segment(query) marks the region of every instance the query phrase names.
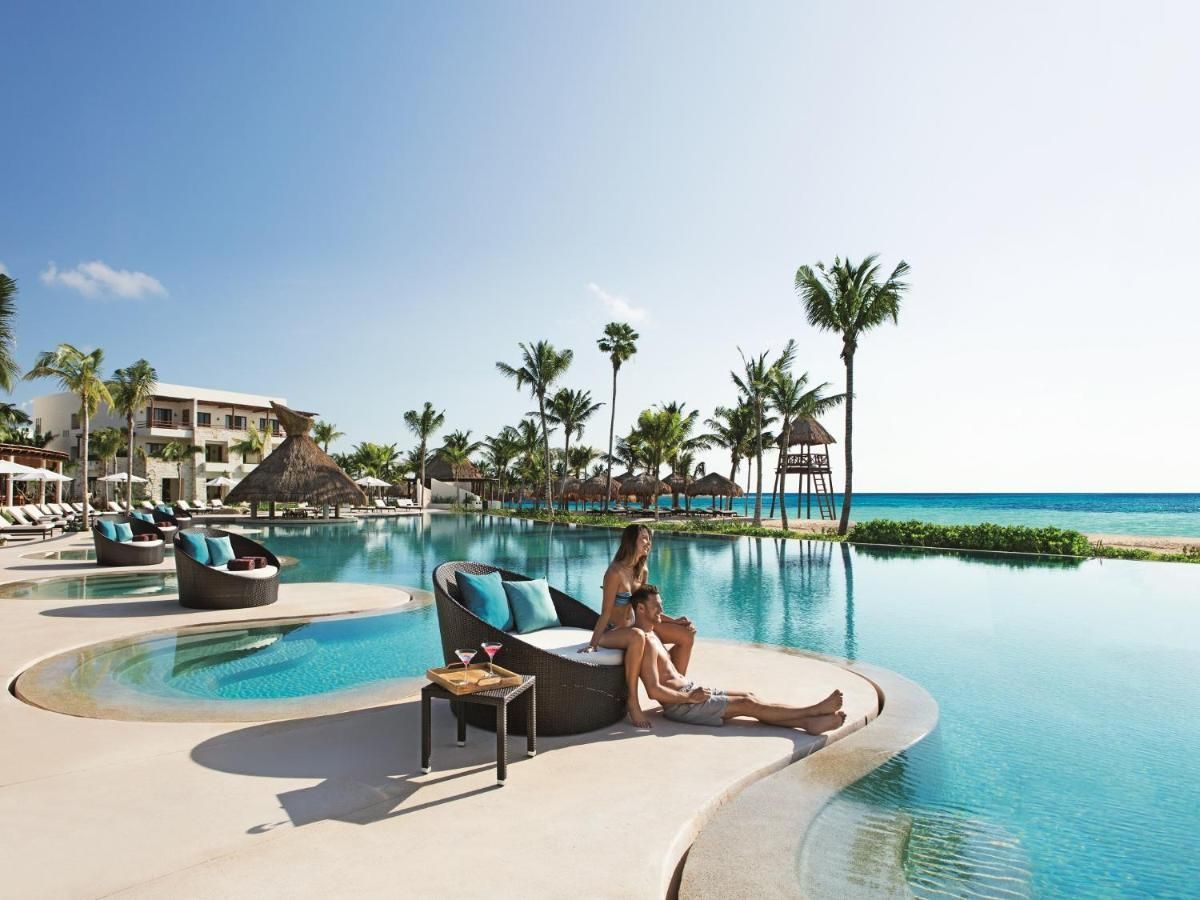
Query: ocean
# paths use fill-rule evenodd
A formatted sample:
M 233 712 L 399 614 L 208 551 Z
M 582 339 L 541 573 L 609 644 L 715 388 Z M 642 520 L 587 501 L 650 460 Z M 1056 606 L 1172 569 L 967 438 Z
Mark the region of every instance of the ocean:
M 1008 525 L 1051 526 L 1091 533 L 1161 536 L 1200 537 L 1200 493 L 1119 494 L 1115 493 L 859 493 L 854 496 L 851 515 L 853 521 L 865 521 L 870 519 L 917 520 L 945 524 L 975 524 L 985 522 Z M 743 514 L 753 514 L 754 496 L 749 495 L 734 499 L 734 509 Z M 796 514 L 797 494 L 787 493 L 789 517 Z M 711 506 L 710 498 L 693 498 L 692 506 Z M 771 497 L 764 496 L 764 517 L 770 513 Z M 671 496 L 660 498 L 660 505 L 671 506 Z M 818 516 L 814 497 L 813 516 Z M 842 497 L 837 494 L 839 512 Z M 778 503 L 774 515 L 779 516 Z

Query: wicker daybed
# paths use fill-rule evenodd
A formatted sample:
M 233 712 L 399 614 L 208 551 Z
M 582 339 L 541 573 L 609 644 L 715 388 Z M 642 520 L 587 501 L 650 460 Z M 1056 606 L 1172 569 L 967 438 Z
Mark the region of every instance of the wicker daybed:
M 229 537 L 236 557 L 258 556 L 267 559 L 267 569 L 260 569 L 249 572 L 236 572 L 203 564 L 192 558 L 181 542 L 182 531 L 176 535 L 173 542 L 180 604 L 186 607 L 200 609 L 229 609 L 262 606 L 274 603 L 278 598 L 280 560 L 264 546 L 241 535 L 214 528 L 188 529 L 189 533 L 199 533 L 212 538 Z
M 150 534 L 156 537 L 156 541 L 140 542 L 122 542 L 108 538 L 101 532 L 98 521 L 92 528 L 97 564 L 101 566 L 136 566 L 153 565 L 163 562 L 165 555 L 165 540 L 163 534 L 156 527 L 136 518 L 130 518 L 124 521 L 129 524 L 134 535 Z
M 456 662 L 455 648 L 477 648 L 485 641 L 497 641 L 503 644 L 495 659 L 496 664 L 520 674 L 537 676 L 537 733 L 548 735 L 569 735 L 604 728 L 620 720 L 626 712 L 626 689 L 623 665 L 598 664 L 577 653 L 562 655 L 539 648 L 532 643 L 541 632 L 523 635 L 494 628 L 461 604 L 456 579 L 457 573 L 480 574 L 499 572 L 503 580 L 531 580 L 526 576 L 474 562 L 449 562 L 439 565 L 434 573 L 435 598 L 445 662 Z M 599 615 L 581 602 L 551 587 L 550 592 L 561 626 L 592 631 Z M 495 730 L 495 716 L 491 709 L 467 704 L 466 720 L 477 727 Z M 525 734 L 524 710 L 515 708 L 510 712 L 509 731 Z

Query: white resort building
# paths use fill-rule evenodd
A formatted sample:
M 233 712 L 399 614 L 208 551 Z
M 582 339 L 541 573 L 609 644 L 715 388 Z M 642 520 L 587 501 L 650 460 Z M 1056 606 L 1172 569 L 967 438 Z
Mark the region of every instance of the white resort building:
M 134 417 L 134 474 L 148 479 L 148 484 L 135 486 L 135 495 L 165 501 L 207 499 L 224 495 L 226 488 L 205 487 L 207 483 L 221 476 L 238 482 L 269 454 L 275 439 L 284 435 L 270 408 L 271 400 L 287 406 L 287 399 L 205 388 L 159 383 L 154 398 Z M 34 432 L 55 435 L 47 449 L 65 452 L 71 461 L 79 460 L 83 440 L 78 397 L 67 392 L 33 398 Z M 90 423 L 91 434 L 107 427 L 124 428 L 127 420 L 103 404 Z M 235 449 L 249 434 L 252 426 L 267 439 L 262 453 L 244 452 Z M 93 482 L 104 474 L 104 463 L 93 459 L 87 469 L 92 495 L 104 497 L 104 486 Z M 179 462 L 161 458 L 165 448 L 171 443 L 194 449 Z M 124 446 L 116 459 L 116 471 L 126 471 Z

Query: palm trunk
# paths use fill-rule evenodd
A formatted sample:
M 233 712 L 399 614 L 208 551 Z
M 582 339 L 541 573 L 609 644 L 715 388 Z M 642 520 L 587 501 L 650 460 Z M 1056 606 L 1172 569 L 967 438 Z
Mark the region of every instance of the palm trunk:
M 618 368 L 614 364 L 613 373 L 613 380 L 612 401 L 610 419 L 610 430 L 608 448 L 606 487 L 603 509 L 607 512 L 609 508 L 612 478 L 612 456 L 614 440 L 615 420 L 615 405 L 617 389 L 617 376 Z
M 852 444 L 853 430 L 853 407 L 854 393 L 853 370 L 853 350 L 845 354 L 847 395 L 846 400 L 845 435 L 845 489 L 843 499 L 843 505 L 837 534 L 845 536 L 848 532 L 853 492 L 852 484 L 853 478 Z
M 83 493 L 84 497 L 82 523 L 84 531 L 88 530 L 90 524 L 89 513 L 88 466 L 89 436 L 90 418 L 85 400 L 82 407 L 83 419 L 83 434 L 81 467 L 82 471 Z
M 763 454 L 762 439 L 762 405 L 761 401 L 756 404 L 756 427 L 757 431 L 756 444 L 756 452 L 757 474 L 755 508 L 753 522 L 754 526 L 761 526 L 762 516 L 762 458 Z
M 127 415 L 127 425 L 129 436 L 127 450 L 128 454 L 127 461 L 127 501 L 132 509 L 133 470 L 134 432 L 134 420 L 132 412 Z
M 736 455 L 732 457 L 730 481 L 736 484 L 736 475 L 739 461 Z M 724 505 L 726 509 L 732 511 L 733 499 L 733 494 L 731 492 Z M 714 508 L 716 502 L 714 497 Z
M 791 427 L 790 421 L 785 421 L 782 438 L 783 442 L 780 450 L 781 456 L 779 493 L 780 497 L 781 525 L 784 530 L 789 530 L 789 525 L 786 504 L 786 476 L 787 472 L 786 457 L 790 445 Z
M 419 508 L 423 509 L 424 506 L 425 490 L 424 484 L 426 475 L 426 439 L 423 437 L 420 444 L 420 472 L 419 495 Z
M 565 429 L 566 433 L 564 444 L 564 480 L 570 476 L 569 465 L 569 446 L 570 434 L 569 429 Z M 562 500 L 564 512 L 568 512 L 568 506 L 564 489 Z
M 552 495 L 550 451 L 548 437 L 548 433 L 545 410 L 545 396 L 543 391 L 538 394 L 540 416 L 543 434 L 544 464 L 545 497 L 548 516 L 553 519 L 554 511 Z

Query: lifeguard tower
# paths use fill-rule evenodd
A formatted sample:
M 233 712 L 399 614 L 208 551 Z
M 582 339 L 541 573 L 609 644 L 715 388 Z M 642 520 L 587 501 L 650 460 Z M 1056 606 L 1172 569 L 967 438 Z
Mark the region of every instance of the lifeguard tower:
M 811 519 L 814 496 L 820 519 L 837 520 L 836 502 L 832 489 L 832 477 L 827 445 L 837 442 L 814 418 L 806 417 L 791 425 L 790 446 L 780 452 L 777 474 L 786 489 L 786 476 L 794 474 L 800 475 L 800 487 L 797 504 L 797 515 Z

